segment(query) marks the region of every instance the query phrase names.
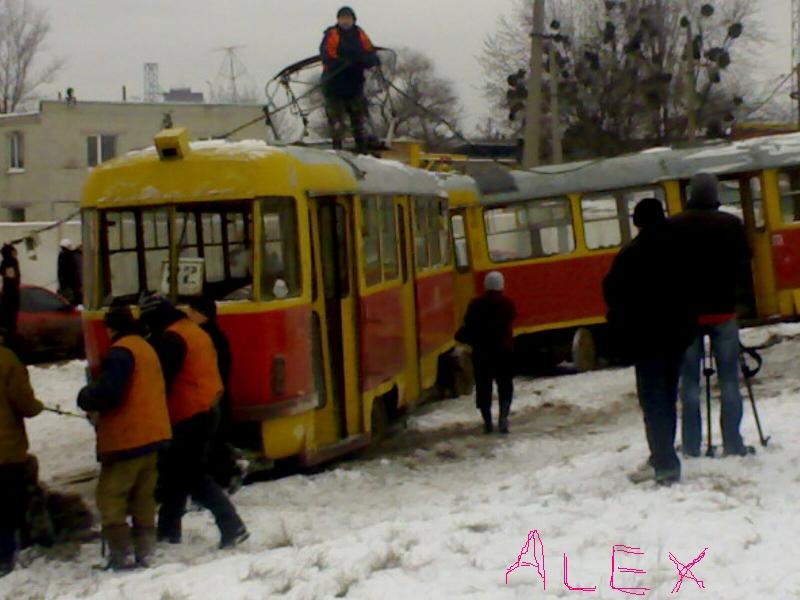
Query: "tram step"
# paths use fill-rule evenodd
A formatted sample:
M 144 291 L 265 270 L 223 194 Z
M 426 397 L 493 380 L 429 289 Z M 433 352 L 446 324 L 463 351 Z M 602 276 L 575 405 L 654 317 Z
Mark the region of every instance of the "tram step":
M 302 461 L 304 466 L 311 467 L 318 465 L 331 460 L 339 456 L 353 452 L 363 448 L 369 445 L 371 438 L 370 434 L 358 434 L 321 448 L 314 452 L 306 454 Z

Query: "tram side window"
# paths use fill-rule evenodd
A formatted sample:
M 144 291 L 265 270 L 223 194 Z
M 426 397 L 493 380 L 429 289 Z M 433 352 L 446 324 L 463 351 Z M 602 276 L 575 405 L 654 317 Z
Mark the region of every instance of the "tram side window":
M 381 250 L 383 277 L 384 281 L 395 280 L 399 277 L 397 224 L 397 215 L 394 209 L 394 203 L 392 198 L 382 198 L 380 203 L 381 207 Z
M 299 296 L 302 292 L 297 219 L 294 199 L 270 199 L 262 201 L 262 228 L 261 287 L 262 299 L 268 300 Z
M 487 210 L 484 215 L 490 259 L 494 262 L 505 262 L 533 258 L 540 258 L 571 253 L 575 248 L 574 230 L 569 199 L 564 198 L 538 200 L 502 208 Z
M 800 168 L 782 170 L 779 175 L 779 187 L 781 198 L 781 210 L 784 223 L 796 223 L 800 222 Z
M 451 218 L 451 226 L 453 234 L 453 240 L 456 265 L 457 269 L 461 272 L 468 270 L 470 265 L 466 234 L 465 219 L 463 214 L 454 214 Z
M 253 269 L 252 232 L 252 203 L 236 203 L 223 205 L 179 206 L 176 216 L 179 258 L 178 275 L 178 296 L 193 296 L 201 294 L 215 300 L 244 300 L 252 298 Z
M 416 263 L 418 270 L 441 267 L 450 264 L 450 238 L 447 214 L 447 200 L 440 198 L 421 198 L 414 198 L 414 205 L 415 225 L 414 232 Z
M 362 259 L 364 272 L 367 285 L 375 285 L 382 281 L 381 267 L 380 216 L 379 197 L 361 197 L 362 221 Z
M 620 201 L 611 194 L 598 194 L 582 197 L 581 204 L 587 248 L 591 250 L 617 247 L 622 243 L 623 235 L 623 227 L 627 222 L 627 211 L 620 205 Z

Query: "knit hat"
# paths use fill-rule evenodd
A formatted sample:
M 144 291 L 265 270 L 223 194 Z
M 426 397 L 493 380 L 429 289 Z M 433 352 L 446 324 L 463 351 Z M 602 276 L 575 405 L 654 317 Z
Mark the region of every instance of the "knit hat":
M 350 16 L 355 20 L 357 19 L 356 15 L 354 11 L 351 7 L 347 6 L 343 6 L 338 10 L 337 15 L 337 19 L 346 16 Z
M 136 330 L 136 322 L 130 309 L 126 307 L 114 307 L 107 312 L 104 318 L 104 322 L 106 327 L 120 334 L 125 334 L 130 333 Z
M 503 274 L 497 271 L 492 271 L 487 274 L 484 279 L 484 287 L 486 291 L 503 291 L 504 287 L 504 278 Z
M 72 250 L 74 248 L 73 243 L 70 239 L 66 238 L 61 240 L 59 245 L 60 247 L 68 250 Z
M 633 224 L 640 229 L 664 223 L 666 219 L 663 207 L 661 203 L 658 199 L 652 197 L 641 200 L 634 209 L 633 216 Z
M 720 206 L 719 195 L 719 183 L 717 178 L 714 174 L 702 172 L 693 176 L 690 183 L 690 198 L 687 204 L 687 208 L 698 209 L 715 209 Z

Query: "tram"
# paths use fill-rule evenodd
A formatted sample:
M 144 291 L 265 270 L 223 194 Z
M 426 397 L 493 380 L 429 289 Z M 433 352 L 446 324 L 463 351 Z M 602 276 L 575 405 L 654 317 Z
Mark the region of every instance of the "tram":
M 201 293 L 218 301 L 219 323 L 231 343 L 232 369 L 229 389 L 238 445 L 250 447 L 272 460 L 293 459 L 310 466 L 364 446 L 385 430 L 388 417 L 415 406 L 436 383 L 441 358 L 453 350 L 456 319 L 447 196 L 433 174 L 395 162 L 307 148 L 267 146 L 264 142 L 190 141 L 184 129 L 170 129 L 157 134 L 154 147 L 104 163 L 89 175 L 82 197 L 85 291 L 84 329 L 89 367 L 96 371 L 110 344 L 101 320 L 109 306 L 134 305 L 143 294 L 160 293 L 178 305 Z
M 671 216 L 685 209 L 689 179 L 698 172 L 714 172 L 721 180 L 722 208 L 742 217 L 754 255 L 749 280 L 753 283 L 741 299 L 739 313 L 746 320 L 765 321 L 795 318 L 800 312 L 800 133 L 683 149 L 656 148 L 626 156 L 518 171 L 495 170 L 473 178 L 456 175 L 439 175 L 451 199 L 450 215 L 456 252 L 457 283 L 457 313 L 462 315 L 466 303 L 479 291 L 486 271 L 499 270 L 505 274 L 507 290 L 519 309 L 514 334 L 521 361 L 546 366 L 570 358 L 581 371 L 595 367 L 608 346 L 601 282 L 619 248 L 636 234 L 631 215 L 636 202 L 646 197 L 657 197 Z

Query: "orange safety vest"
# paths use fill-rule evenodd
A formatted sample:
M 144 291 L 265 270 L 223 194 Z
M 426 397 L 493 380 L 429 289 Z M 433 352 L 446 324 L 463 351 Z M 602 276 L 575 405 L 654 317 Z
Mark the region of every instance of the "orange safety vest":
M 139 335 L 130 335 L 120 338 L 111 347 L 124 348 L 131 352 L 134 358 L 134 369 L 121 403 L 113 409 L 100 413 L 97 428 L 97 450 L 99 455 L 135 449 L 171 439 L 172 434 L 167 406 L 164 378 L 158 356 L 152 346 Z
M 208 412 L 214 404 L 222 395 L 224 388 L 218 368 L 216 351 L 210 336 L 197 325 L 185 317 L 170 326 L 166 330 L 181 336 L 186 346 L 186 355 L 181 369 L 175 378 L 168 392 L 168 405 L 171 422 L 174 424 L 183 421 L 203 412 Z

